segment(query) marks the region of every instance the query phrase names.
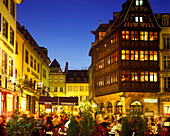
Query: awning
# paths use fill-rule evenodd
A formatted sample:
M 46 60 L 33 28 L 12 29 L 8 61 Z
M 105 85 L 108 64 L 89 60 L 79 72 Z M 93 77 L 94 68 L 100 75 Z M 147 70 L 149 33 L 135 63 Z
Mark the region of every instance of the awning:
M 78 105 L 78 97 L 54 97 L 40 96 L 39 99 L 39 104 L 46 105 Z

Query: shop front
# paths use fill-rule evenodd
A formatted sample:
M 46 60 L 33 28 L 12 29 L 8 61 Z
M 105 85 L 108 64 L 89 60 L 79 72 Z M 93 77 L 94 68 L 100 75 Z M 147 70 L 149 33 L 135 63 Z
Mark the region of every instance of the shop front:
M 170 117 L 170 93 L 168 92 L 165 93 L 160 96 L 160 114 L 163 116 Z

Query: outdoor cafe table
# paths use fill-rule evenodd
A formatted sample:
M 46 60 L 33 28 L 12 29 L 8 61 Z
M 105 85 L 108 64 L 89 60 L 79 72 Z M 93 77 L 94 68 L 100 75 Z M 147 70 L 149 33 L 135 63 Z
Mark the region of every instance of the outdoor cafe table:
M 115 133 L 111 132 L 108 132 L 109 136 L 115 136 Z
M 51 131 L 47 131 L 46 134 L 48 134 L 52 136 L 53 136 L 53 132 Z

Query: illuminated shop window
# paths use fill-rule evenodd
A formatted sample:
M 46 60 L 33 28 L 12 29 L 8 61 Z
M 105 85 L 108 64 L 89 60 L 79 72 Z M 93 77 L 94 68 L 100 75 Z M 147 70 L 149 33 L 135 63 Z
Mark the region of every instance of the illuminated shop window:
M 140 103 L 142 102 L 136 101 L 132 102 L 130 105 L 130 109 L 133 111 L 140 111 L 138 110 L 142 111 L 143 109 L 143 105 Z
M 143 6 L 143 0 L 136 0 L 136 6 Z
M 139 33 L 136 31 L 131 31 L 131 40 L 139 40 Z
M 147 71 L 145 72 L 141 72 L 140 75 L 140 81 L 143 82 L 148 82 L 148 72 Z
M 143 17 L 135 17 L 135 22 L 143 22 Z
M 9 76 L 13 76 L 13 60 L 10 56 L 9 59 Z
M 140 61 L 143 61 L 148 60 L 148 51 L 140 51 Z
M 112 109 L 113 107 L 111 102 L 109 102 L 107 108 L 107 113 L 112 113 L 114 111 Z
M 155 61 L 159 60 L 158 59 L 158 56 L 157 51 L 149 51 L 150 60 Z
M 138 60 L 138 51 L 131 50 L 131 60 Z
M 164 113 L 166 117 L 168 115 L 169 117 L 170 113 L 170 105 L 166 105 L 165 107 L 164 105 Z
M 157 82 L 157 72 L 149 72 L 150 76 L 150 82 Z
M 148 41 L 148 32 L 146 31 L 140 31 L 140 40 L 147 41 Z
M 115 113 L 122 113 L 123 112 L 123 108 L 121 107 L 123 107 L 122 102 L 119 101 L 118 103 L 117 101 Z
M 130 79 L 130 71 L 122 71 L 121 76 L 121 81 L 129 81 Z
M 150 41 L 156 41 L 157 39 L 157 32 L 150 32 L 150 38 L 149 36 Z
M 99 40 L 105 36 L 106 32 L 99 32 Z
M 138 76 L 137 72 L 131 72 L 131 81 L 138 81 Z
M 125 40 L 129 40 L 129 31 L 122 31 L 122 39 Z
M 129 50 L 122 50 L 122 60 L 129 60 Z

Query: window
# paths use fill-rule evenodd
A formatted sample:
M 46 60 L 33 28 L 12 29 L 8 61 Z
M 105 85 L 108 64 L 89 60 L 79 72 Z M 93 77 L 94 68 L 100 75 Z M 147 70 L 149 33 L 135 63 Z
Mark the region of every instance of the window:
M 99 40 L 103 37 L 105 36 L 106 32 L 99 32 Z
M 68 91 L 72 91 L 72 86 L 68 86 Z
M 170 90 L 170 77 L 164 77 L 164 85 L 165 91 L 170 91 L 169 88 Z
M 131 72 L 131 81 L 136 81 L 134 82 L 138 81 L 138 76 L 137 72 Z
M 3 0 L 3 4 L 8 8 L 8 0 Z
M 10 27 L 10 42 L 13 46 L 14 44 L 14 29 L 13 31 L 12 27 Z
M 140 51 L 140 61 L 148 60 L 148 51 Z
M 157 39 L 157 32 L 150 32 L 150 36 L 149 37 L 150 41 L 156 41 Z
M 105 58 L 105 66 L 111 65 L 110 64 L 110 56 L 109 56 Z
M 90 100 L 89 99 L 89 96 L 86 96 L 86 101 Z
M 116 61 L 117 63 L 117 52 L 115 52 L 111 54 L 111 64 L 115 63 Z
M 122 50 L 122 60 L 129 60 L 129 50 Z
M 15 77 L 17 80 L 18 75 L 17 77 L 18 73 L 17 69 L 15 69 L 15 70 Z
M 98 85 L 99 87 L 104 85 L 104 81 L 103 77 L 100 77 L 98 81 Z
M 146 31 L 140 31 L 140 40 L 147 41 L 148 41 L 148 32 Z
M 54 77 L 54 83 L 57 83 L 58 81 L 58 77 Z
M 155 61 L 159 60 L 158 59 L 158 56 L 157 51 L 149 51 L 150 60 Z
M 136 0 L 136 6 L 143 6 L 143 0 Z
M 104 67 L 104 59 L 103 59 L 99 61 L 99 69 L 105 68 Z
M 46 71 L 47 70 L 43 69 L 43 76 L 46 80 Z
M 8 40 L 8 23 L 4 17 L 3 19 L 3 36 L 5 36 Z
M 16 54 L 18 55 L 18 42 L 16 42 L 15 53 Z
M 60 82 L 63 82 L 63 77 L 60 77 Z
M 37 71 L 39 73 L 40 64 L 38 62 L 38 66 Z
M 36 70 L 36 60 L 34 58 L 34 70 Z
M 9 76 L 13 76 L 13 60 L 10 56 L 9 59 Z
M 135 17 L 135 22 L 143 22 L 143 17 Z
M 157 82 L 157 72 L 149 72 L 150 76 L 150 82 Z
M 84 86 L 80 86 L 80 91 L 84 91 Z
M 63 87 L 60 87 L 60 92 L 63 92 Z
M 31 54 L 30 59 L 30 65 L 33 69 L 33 56 Z
M 54 92 L 55 92 L 59 91 L 56 89 L 59 87 L 54 87 Z
M 129 31 L 122 31 L 122 39 L 125 40 L 129 40 Z
M 52 83 L 52 77 L 49 77 L 49 83 Z
M 130 71 L 122 71 L 121 76 L 121 81 L 129 81 L 130 79 Z
M 29 57 L 28 52 L 29 51 L 25 50 L 25 61 L 28 65 L 29 59 Z
M 164 49 L 170 49 L 170 37 L 165 37 L 163 38 L 164 42 Z
M 4 51 L 2 51 L 2 73 L 7 73 L 7 53 Z
M 139 40 L 139 35 L 138 31 L 131 31 L 131 40 Z
M 117 83 L 117 72 L 113 72 L 112 74 L 111 72 L 111 83 Z
M 83 101 L 83 96 L 80 96 L 80 101 Z
M 10 12 L 13 17 L 15 17 L 15 5 L 13 1 L 14 0 L 10 0 Z
M 145 72 L 141 72 L 140 75 L 140 81 L 143 82 L 148 82 L 148 72 L 147 71 Z
M 164 18 L 166 19 L 162 19 L 162 25 L 163 27 L 167 27 L 169 24 L 169 18 Z
M 138 51 L 131 50 L 131 60 L 138 60 Z
M 164 69 L 170 69 L 170 56 L 164 56 Z
M 105 78 L 105 84 L 108 85 L 110 84 L 110 75 L 106 75 Z
M 1 80 L 2 76 L 0 74 L 0 87 L 1 85 Z
M 78 90 L 78 86 L 74 86 L 74 91 L 77 92 Z

